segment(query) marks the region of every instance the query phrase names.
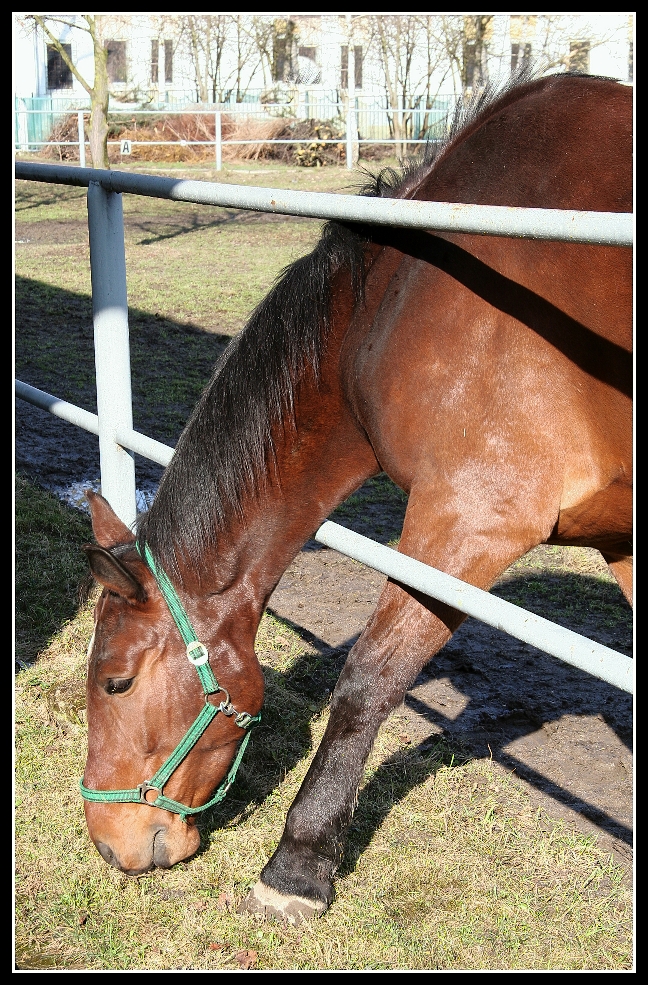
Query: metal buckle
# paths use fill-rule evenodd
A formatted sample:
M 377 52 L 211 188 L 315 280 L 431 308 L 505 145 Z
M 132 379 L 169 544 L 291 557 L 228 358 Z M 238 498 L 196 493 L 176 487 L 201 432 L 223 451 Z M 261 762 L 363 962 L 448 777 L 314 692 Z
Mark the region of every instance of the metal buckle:
M 140 784 L 136 788 L 139 794 L 139 802 L 148 806 L 154 806 L 154 802 L 149 802 L 146 798 L 147 792 L 154 789 L 159 797 L 163 792 L 158 788 L 154 786 L 148 781 L 145 781 Z
M 196 667 L 201 666 L 207 663 L 209 658 L 207 648 L 200 642 L 196 640 L 187 645 L 186 652 L 188 660 Z M 194 651 L 196 654 L 194 657 Z
M 205 695 L 205 703 L 209 704 L 217 710 L 229 716 L 236 714 L 236 710 L 232 705 L 230 695 L 226 688 L 225 688 L 218 684 L 218 690 Z M 222 693 L 227 697 L 218 704 L 209 700 L 216 694 Z

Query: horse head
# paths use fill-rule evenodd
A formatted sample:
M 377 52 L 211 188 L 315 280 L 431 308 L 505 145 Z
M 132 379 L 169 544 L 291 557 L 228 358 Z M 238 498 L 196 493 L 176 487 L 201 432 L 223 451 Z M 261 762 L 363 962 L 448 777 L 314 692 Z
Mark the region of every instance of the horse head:
M 132 875 L 157 867 L 168 867 L 194 854 L 201 840 L 194 820 L 201 809 L 220 800 L 233 778 L 231 767 L 263 701 L 263 678 L 251 641 L 234 615 L 230 599 L 211 595 L 183 600 L 190 612 L 186 622 L 199 634 L 197 640 L 186 644 L 157 576 L 139 552 L 131 531 L 120 521 L 104 498 L 89 492 L 95 543 L 84 546 L 92 574 L 103 588 L 94 610 L 95 630 L 88 651 L 87 696 L 89 731 L 89 749 L 82 786 L 89 834 L 104 860 Z M 218 681 L 210 668 L 217 667 Z

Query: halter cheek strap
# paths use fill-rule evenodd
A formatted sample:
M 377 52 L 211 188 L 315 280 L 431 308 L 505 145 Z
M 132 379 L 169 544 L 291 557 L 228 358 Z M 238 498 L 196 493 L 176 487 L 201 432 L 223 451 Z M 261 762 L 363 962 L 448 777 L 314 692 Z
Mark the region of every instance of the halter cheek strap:
M 210 800 L 205 804 L 198 807 L 189 807 L 167 797 L 163 793 L 164 787 L 173 773 L 198 741 L 218 712 L 234 718 L 235 723 L 244 731 L 261 720 L 261 714 L 254 716 L 246 712 L 239 712 L 232 705 L 228 691 L 219 684 L 210 666 L 207 648 L 197 638 L 185 610 L 166 573 L 156 564 L 149 548 L 145 543 L 143 558 L 151 571 L 167 604 L 185 644 L 187 658 L 197 671 L 205 697 L 205 705 L 179 744 L 152 778 L 129 790 L 113 790 L 101 791 L 88 789 L 80 780 L 81 795 L 85 800 L 106 803 L 139 803 L 160 808 L 180 815 L 184 822 L 188 816 L 202 812 L 223 800 L 233 783 L 251 734 L 247 731 L 226 777 Z M 219 693 L 226 696 L 218 705 L 209 702 L 208 697 Z M 151 791 L 157 791 L 155 799 L 148 801 L 147 794 Z M 140 545 L 136 544 L 138 552 L 142 555 Z

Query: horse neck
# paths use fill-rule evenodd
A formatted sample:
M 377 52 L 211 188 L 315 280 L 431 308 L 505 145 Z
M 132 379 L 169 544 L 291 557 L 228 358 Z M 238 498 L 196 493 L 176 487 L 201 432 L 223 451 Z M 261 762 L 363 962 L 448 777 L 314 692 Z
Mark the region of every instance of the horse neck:
M 372 447 L 345 399 L 342 377 L 341 351 L 351 314 L 351 306 L 346 304 L 344 314 L 339 309 L 328 336 L 318 376 L 308 372 L 296 389 L 292 414 L 273 428 L 272 452 L 266 474 L 255 490 L 247 493 L 239 511 L 219 531 L 213 559 L 206 558 L 200 574 L 203 592 L 205 571 L 213 570 L 221 592 L 223 584 L 245 585 L 244 594 L 249 598 L 251 592 L 261 612 L 269 596 L 293 558 L 335 507 L 379 469 Z

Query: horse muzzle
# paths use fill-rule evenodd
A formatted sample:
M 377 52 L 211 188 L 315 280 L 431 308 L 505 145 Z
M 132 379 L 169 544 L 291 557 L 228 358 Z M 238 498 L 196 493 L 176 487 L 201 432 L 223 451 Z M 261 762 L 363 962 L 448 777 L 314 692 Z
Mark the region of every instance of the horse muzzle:
M 106 862 L 128 875 L 138 875 L 156 868 L 167 868 L 194 855 L 200 845 L 200 835 L 194 823 L 185 823 L 175 816 L 170 815 L 167 822 L 158 809 L 149 809 L 154 817 L 144 818 L 141 814 L 150 812 L 135 805 L 121 805 L 119 810 L 112 804 L 109 810 L 101 805 L 85 803 L 86 819 L 90 836 L 99 853 Z

